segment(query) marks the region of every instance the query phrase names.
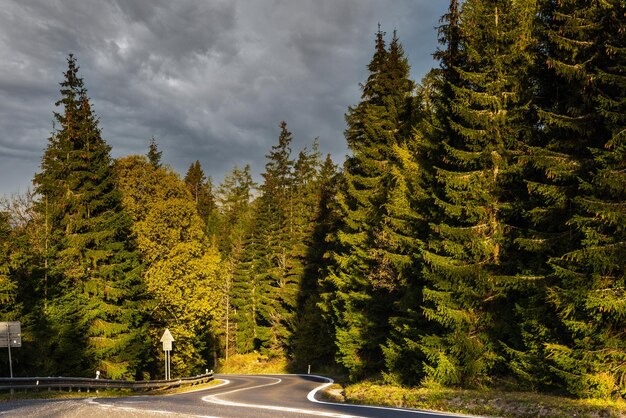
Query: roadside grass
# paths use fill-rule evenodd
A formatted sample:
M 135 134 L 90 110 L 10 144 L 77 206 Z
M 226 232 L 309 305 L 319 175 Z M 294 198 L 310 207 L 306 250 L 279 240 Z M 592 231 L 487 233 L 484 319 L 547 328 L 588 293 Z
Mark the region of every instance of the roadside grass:
M 289 373 L 288 368 L 288 363 L 285 358 L 274 357 L 270 357 L 256 353 L 251 353 L 247 354 L 238 354 L 230 356 L 228 359 L 220 360 L 217 369 L 219 373 L 230 374 L 284 374 Z
M 530 417 L 562 418 L 581 417 L 607 418 L 612 417 L 626 417 L 626 402 L 594 399 L 576 399 L 530 392 L 510 392 L 494 390 L 465 390 L 442 388 L 408 388 L 365 382 L 345 386 L 333 385 L 326 391 L 325 396 L 332 401 L 342 401 L 350 403 L 410 408 L 472 415 L 521 418 Z
M 48 391 L 43 389 L 38 391 L 19 389 L 15 389 L 14 393 L 4 392 L 0 392 L 0 403 L 15 400 L 38 399 L 63 399 L 86 398 L 97 397 L 97 398 L 120 397 L 142 396 L 149 395 L 164 395 L 182 393 L 208 388 L 220 384 L 220 380 L 216 379 L 207 383 L 190 386 L 178 387 L 167 389 L 162 389 L 135 391 L 128 389 L 108 389 L 92 390 L 88 391 L 75 389 L 71 391 L 65 390 L 54 390 Z

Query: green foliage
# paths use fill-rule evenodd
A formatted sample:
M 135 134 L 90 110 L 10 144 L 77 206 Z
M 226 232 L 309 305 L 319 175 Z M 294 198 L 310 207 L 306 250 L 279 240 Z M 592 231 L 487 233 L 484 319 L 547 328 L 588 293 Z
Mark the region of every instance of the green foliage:
M 379 27 L 360 102 L 346 113 L 348 155 L 340 173 L 329 155 L 323 162 L 316 142 L 292 155 L 292 134 L 282 121 L 277 143 L 271 147 L 259 187 L 253 182 L 250 166 L 233 168 L 216 191 L 197 160 L 182 179 L 163 163 L 154 137 L 145 156 L 129 156 L 112 163 L 73 56 L 69 56 L 52 134 L 34 181 L 36 194 L 3 201 L 0 210 L 0 315 L 23 322 L 24 348 L 18 353 L 18 373 L 91 375 L 97 367 L 108 377 L 138 377 L 148 371 L 161 374 L 159 337 L 167 326 L 174 335 L 174 374 L 192 374 L 222 355 L 224 370 L 268 371 L 341 368 L 352 380 L 378 376 L 388 383 L 425 386 L 417 391 L 365 385 L 370 392 L 403 406 L 440 405 L 453 409 L 466 394 L 443 387 L 484 387 L 503 384 L 535 390 L 555 390 L 579 397 L 623 399 L 626 394 L 626 269 L 626 30 L 626 7 L 621 0 L 586 2 L 578 0 L 452 0 L 437 32 L 442 47 L 433 54 L 440 63 L 416 86 L 409 78 L 409 64 L 395 31 L 388 45 Z M 475 414 L 546 413 L 517 405 L 515 409 L 481 398 Z
M 253 215 L 251 202 L 253 193 L 256 186 L 252 179 L 249 164 L 242 169 L 238 167 L 234 167 L 230 174 L 226 176 L 216 193 L 216 198 L 220 222 L 218 226 L 219 230 L 217 244 L 225 261 L 225 269 L 223 282 L 224 298 L 224 315 L 221 321 L 221 334 L 224 339 L 223 349 L 225 358 L 228 359 L 234 345 L 234 336 L 239 335 L 234 327 L 237 323 L 233 322 L 232 299 L 240 298 L 235 303 L 243 306 L 245 297 L 245 283 L 241 283 L 236 290 L 233 286 L 235 272 L 243 270 L 243 257 L 247 255 L 245 251 L 248 241 L 247 237 L 251 224 Z M 237 289 L 241 291 L 242 284 L 244 291 L 237 294 Z M 243 352 L 249 351 L 244 347 Z
M 278 142 L 267 156 L 267 162 L 259 197 L 249 206 L 249 187 L 235 187 L 235 170 L 232 177 L 226 177 L 229 194 L 219 193 L 225 225 L 231 224 L 234 228 L 228 231 L 236 240 L 229 238 L 225 247 L 232 252 L 233 271 L 230 303 L 234 312 L 235 332 L 235 345 L 238 353 L 246 353 L 256 350 L 263 354 L 288 356 L 295 359 L 294 365 L 310 364 L 312 360 L 328 359 L 327 355 L 309 349 L 312 344 L 318 345 L 322 341 L 332 344 L 327 328 L 319 329 L 320 312 L 316 306 L 320 296 L 316 288 L 317 276 L 323 264 L 323 244 L 326 220 L 320 217 L 328 211 L 326 206 L 332 195 L 331 184 L 336 169 L 329 157 L 322 168 L 316 140 L 311 150 L 303 149 L 295 162 L 291 157 L 291 135 L 285 122 L 281 122 Z M 233 215 L 238 213 L 245 222 L 233 223 Z M 250 184 L 244 179 L 236 180 L 241 185 Z
M 153 166 L 155 168 L 160 168 L 162 165 L 161 161 L 162 157 L 162 151 L 158 151 L 158 145 L 154 136 L 150 139 L 149 150 L 147 156 L 149 161 Z
M 2 314 L 12 313 L 15 309 L 14 307 L 16 290 L 17 285 L 12 277 L 11 272 L 13 266 L 12 257 L 12 247 L 11 243 L 12 233 L 12 229 L 9 223 L 9 213 L 2 211 L 0 214 L 0 302 L 2 305 Z
M 184 180 L 196 204 L 198 214 L 207 226 L 207 232 L 209 236 L 213 236 L 216 232 L 215 217 L 217 209 L 214 195 L 213 194 L 213 187 L 211 179 L 206 177 L 201 167 L 200 163 L 198 160 L 190 165 Z
M 626 9 L 623 3 L 612 1 L 588 5 L 568 1 L 554 18 L 553 32 L 559 29 L 560 37 L 552 37 L 556 52 L 551 62 L 556 77 L 563 84 L 578 91 L 578 102 L 569 105 L 550 122 L 569 135 L 566 151 L 571 160 L 575 162 L 565 195 L 569 208 L 566 225 L 572 243 L 549 259 L 556 280 L 547 290 L 547 299 L 555 309 L 565 336 L 557 343 L 546 344 L 546 350 L 554 371 L 565 383 L 570 393 L 582 397 L 623 397 L 626 393 L 626 346 L 623 336 L 626 314 L 624 301 L 626 241 L 626 178 L 624 174 L 626 163 L 624 132 L 626 125 L 626 63 L 624 26 Z
M 337 361 L 347 369 L 353 378 L 380 367 L 382 355 L 381 346 L 387 339 L 389 324 L 400 287 L 404 284 L 404 273 L 411 264 L 410 255 L 414 248 L 404 240 L 406 217 L 405 192 L 402 175 L 396 168 L 394 147 L 402 142 L 410 127 L 412 82 L 408 79 L 409 65 L 395 32 L 388 49 L 385 44 L 384 33 L 379 30 L 376 35 L 375 51 L 368 68 L 370 73 L 367 82 L 362 86 L 363 92 L 360 104 L 348 110 L 346 138 L 351 154 L 344 164 L 342 184 L 338 189 L 337 198 L 342 224 L 335 233 L 336 245 L 331 254 L 334 265 L 329 269 L 325 282 L 326 294 L 322 295 L 323 309 L 333 322 L 337 347 Z
M 93 113 L 74 58 L 70 54 L 65 79 L 61 84 L 61 99 L 56 104 L 64 107 L 64 113 L 54 113 L 60 128 L 53 133 L 42 160 L 41 172 L 35 176 L 36 191 L 41 198 L 37 203 L 38 215 L 45 220 L 46 245 L 44 254 L 47 279 L 44 295 L 50 298 L 51 310 L 63 313 L 54 324 L 62 328 L 76 327 L 84 342 L 84 351 L 74 354 L 82 366 L 76 372 L 91 375 L 93 369 L 98 368 L 108 376 L 115 378 L 133 376 L 138 370 L 141 347 L 144 339 L 136 308 L 143 294 L 138 269 L 139 265 L 132 241 L 127 240 L 130 230 L 130 220 L 122 208 L 119 192 L 115 186 L 109 147 L 100 135 L 97 118 Z M 61 338 L 73 338 L 74 331 L 66 334 L 60 332 Z M 60 348 L 70 341 L 60 341 Z
M 250 210 L 250 206 L 256 185 L 252 179 L 250 171 L 250 166 L 247 165 L 242 169 L 236 166 L 232 170 L 224 179 L 223 183 L 218 188 L 216 194 L 216 199 L 220 214 L 221 220 L 218 244 L 220 249 L 223 253 L 232 255 L 236 260 L 241 253 L 242 247 L 242 241 L 249 227 L 251 215 Z
M 334 247 L 327 241 L 327 237 L 334 233 L 339 223 L 333 201 L 336 191 L 338 179 L 337 168 L 329 154 L 319 169 L 319 175 L 306 183 L 300 182 L 306 189 L 303 195 L 306 199 L 299 202 L 309 202 L 305 205 L 301 204 L 300 212 L 311 217 L 303 223 L 303 244 L 300 248 L 299 259 L 303 266 L 302 279 L 300 286 L 293 333 L 289 344 L 292 355 L 294 371 L 303 371 L 308 365 L 317 370 L 333 364 L 334 352 L 333 330 L 322 309 L 322 295 L 325 291 L 321 277 L 330 264 L 324 255 Z M 300 166 L 301 157 L 295 166 Z
M 425 277 L 429 283 L 423 294 L 424 301 L 423 314 L 440 327 L 435 334 L 422 337 L 422 349 L 426 357 L 425 365 L 426 380 L 449 385 L 478 385 L 489 381 L 500 357 L 493 336 L 497 331 L 506 332 L 506 323 L 512 314 L 505 311 L 507 294 L 515 283 L 505 278 L 515 271 L 515 250 L 505 234 L 512 220 L 509 209 L 515 202 L 519 186 L 516 158 L 529 133 L 528 104 L 532 90 L 528 79 L 529 69 L 533 62 L 533 28 L 534 2 L 510 1 L 465 1 L 463 5 L 457 39 L 453 39 L 463 56 L 455 67 L 443 67 L 448 96 L 441 115 L 445 118 L 443 135 L 437 139 L 441 142 L 435 166 L 434 204 L 438 211 L 431 225 L 432 233 L 423 255 Z
M 284 354 L 291 331 L 292 317 L 294 311 L 300 277 L 294 273 L 293 259 L 289 253 L 293 242 L 295 209 L 294 192 L 293 162 L 290 157 L 292 137 L 284 120 L 280 125 L 281 131 L 277 143 L 267 156 L 267 162 L 263 175 L 264 181 L 260 188 L 261 194 L 254 204 L 255 217 L 251 226 L 243 259 L 234 277 L 233 290 L 237 295 L 232 301 L 234 307 L 237 311 L 237 346 L 240 353 L 258 350 L 265 354 Z

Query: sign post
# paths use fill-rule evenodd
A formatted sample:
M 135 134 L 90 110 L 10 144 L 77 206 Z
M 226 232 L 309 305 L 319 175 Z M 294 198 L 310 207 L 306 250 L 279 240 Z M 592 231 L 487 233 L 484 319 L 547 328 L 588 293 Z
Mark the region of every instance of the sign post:
M 21 323 L 18 321 L 12 321 L 8 322 L 0 322 L 0 347 L 8 347 L 9 363 L 10 373 L 10 377 L 13 378 L 12 366 L 11 347 L 17 348 L 21 347 Z
M 163 348 L 165 355 L 165 380 L 171 380 L 170 367 L 170 353 L 172 349 L 172 343 L 174 339 L 168 328 L 166 329 L 162 336 L 160 341 L 163 343 Z

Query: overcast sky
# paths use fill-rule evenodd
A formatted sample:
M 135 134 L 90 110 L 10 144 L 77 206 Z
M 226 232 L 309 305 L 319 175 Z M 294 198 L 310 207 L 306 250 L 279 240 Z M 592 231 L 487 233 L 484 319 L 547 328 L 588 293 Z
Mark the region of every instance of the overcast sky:
M 103 138 L 112 146 L 113 157 L 147 152 L 150 137 L 155 136 L 164 160 L 183 176 L 191 163 L 198 159 L 206 173 L 218 183 L 233 166 L 251 164 L 255 176 L 263 170 L 266 155 L 277 141 L 280 121 L 285 120 L 294 137 L 293 154 L 319 137 L 321 152 L 332 154 L 336 163 L 342 163 L 347 152 L 344 136 L 346 108 L 359 102 L 359 84 L 366 79 L 378 22 L 389 37 L 395 28 L 412 66 L 412 78 L 419 81 L 434 64 L 431 55 L 436 47 L 436 27 L 449 2 L 445 0 L 144 0 L 0 0 L 0 195 L 23 192 L 30 187 L 52 128 L 53 113 L 69 52 L 75 55 L 93 107 L 100 120 Z

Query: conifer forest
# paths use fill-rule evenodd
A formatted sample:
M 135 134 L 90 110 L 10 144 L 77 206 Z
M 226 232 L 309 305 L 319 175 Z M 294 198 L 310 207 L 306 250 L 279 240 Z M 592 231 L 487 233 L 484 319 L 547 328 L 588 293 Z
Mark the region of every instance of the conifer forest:
M 76 56 L 69 55 L 60 86 L 53 126 L 31 192 L 4 199 L 0 210 L 0 319 L 22 322 L 22 347 L 12 353 L 15 376 L 93 376 L 96 369 L 106 378 L 155 379 L 163 374 L 160 334 L 168 327 L 176 339 L 172 360 L 173 375 L 186 376 L 216 368 L 221 358 L 253 352 L 286 359 L 293 371 L 332 370 L 356 382 L 376 375 L 391 384 L 414 386 L 434 384 L 450 387 L 496 387 L 505 381 L 527 390 L 565 393 L 575 397 L 626 398 L 626 3 L 622 0 L 449 0 L 449 9 L 439 22 L 435 67 L 419 82 L 410 79 L 408 60 L 397 32 L 374 31 L 367 79 L 361 81 L 361 100 L 345 110 L 347 155 L 340 164 L 321 154 L 316 139 L 303 149 L 292 150 L 292 135 L 286 122 L 266 121 L 276 127 L 276 143 L 267 151 L 264 173 L 256 179 L 249 166 L 235 166 L 215 185 L 196 160 L 182 177 L 162 159 L 156 138 L 146 142 L 146 154 L 113 158 L 100 125 Z M 0 369 L 4 377 L 9 361 L 0 355 Z

